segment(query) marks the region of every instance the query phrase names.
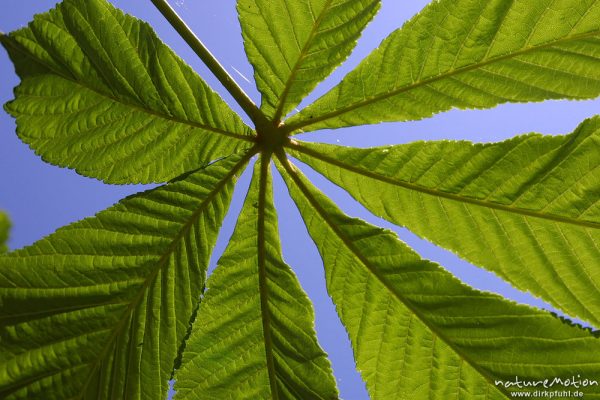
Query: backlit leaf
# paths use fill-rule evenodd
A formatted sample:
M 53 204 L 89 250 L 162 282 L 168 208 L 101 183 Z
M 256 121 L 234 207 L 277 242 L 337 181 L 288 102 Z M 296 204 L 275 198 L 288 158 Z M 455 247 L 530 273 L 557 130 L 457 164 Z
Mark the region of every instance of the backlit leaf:
M 542 311 L 467 287 L 436 263 L 424 260 L 390 232 L 346 216 L 287 161 L 294 156 L 346 190 L 375 214 L 404 227 L 565 311 L 600 328 L 600 116 L 589 120 L 568 136 L 528 135 L 493 144 L 442 141 L 366 149 L 297 142 L 288 136 L 302 131 L 423 118 L 454 108 L 488 108 L 506 102 L 593 98 L 600 95 L 600 0 L 436 0 L 389 37 L 333 90 L 286 121 L 294 108 L 350 54 L 363 30 L 378 10 L 381 0 L 237 0 L 237 8 L 246 50 L 263 101 L 259 109 L 165 0 L 150 0 L 244 110 L 256 129 L 251 130 L 203 80 L 157 37 L 149 25 L 115 9 L 108 0 L 64 0 L 51 11 L 37 16 L 28 26 L 0 38 L 22 80 L 5 109 L 16 118 L 18 136 L 46 161 L 110 183 L 169 183 L 123 200 L 93 217 L 68 226 L 22 250 L 6 253 L 8 222 L 0 212 L 0 398 L 11 400 L 164 400 L 173 381 L 180 400 L 314 400 L 354 399 L 355 392 L 339 394 L 329 361 L 316 340 L 314 311 L 291 268 L 283 261 L 270 171 L 273 155 L 323 260 L 327 287 L 350 337 L 358 369 L 373 400 L 507 400 L 521 395 L 556 377 L 580 382 L 545 389 L 578 389 L 586 399 L 600 399 L 600 335 Z M 258 159 L 247 196 L 232 237 L 212 276 L 206 281 L 207 266 L 239 174 L 255 155 Z M 512 388 L 518 382 L 537 382 L 536 387 Z M 297 237 L 284 237 L 298 247 Z
M 596 0 L 524 0 L 520 1 L 498 0 L 442 0 L 433 2 L 400 29 L 391 34 L 387 39 L 334 89 L 289 121 L 290 129 L 311 130 L 377 123 L 383 121 L 401 121 L 421 119 L 452 108 L 489 108 L 505 102 L 520 102 L 567 98 L 574 99 L 596 98 L 600 93 L 600 3 Z
M 0 38 L 9 53 L 22 82 L 15 90 L 15 100 L 5 106 L 6 110 L 16 117 L 19 137 L 50 163 L 75 169 L 80 174 L 101 179 L 110 183 L 136 183 L 163 182 L 250 145 L 250 131 L 220 98 L 199 77 L 196 73 L 159 40 L 149 25 L 117 10 L 104 0 L 65 0 L 48 13 L 37 15 L 29 26 Z
M 373 17 L 379 8 L 381 0 L 312 0 L 300 1 L 278 0 L 239 0 L 237 4 L 247 55 L 255 70 L 255 78 L 259 89 L 263 95 L 261 108 L 267 115 L 277 121 L 284 117 L 323 79 L 348 56 L 354 47 L 358 37 L 366 25 Z
M 596 355 L 600 350 L 600 339 L 591 335 L 589 331 L 566 323 L 548 313 L 507 301 L 496 295 L 470 289 L 435 263 L 423 260 L 391 232 L 345 215 L 291 165 L 283 173 L 290 192 L 323 259 L 328 291 L 352 341 L 357 366 L 366 382 L 372 399 L 511 399 L 510 390 L 495 381 L 537 381 L 559 377 L 594 379 L 600 369 L 600 361 Z M 600 389 L 597 385 L 583 388 L 586 398 L 600 398 Z M 539 388 L 524 388 L 533 392 Z
M 372 212 L 454 252 L 473 263 L 491 270 L 523 290 L 529 291 L 568 313 L 600 326 L 600 272 L 598 268 L 600 257 L 600 143 L 600 117 L 585 121 L 573 134 L 565 136 L 544 136 L 532 134 L 493 144 L 473 144 L 469 142 L 417 142 L 410 144 L 370 149 L 356 149 L 308 143 L 294 147 L 293 155 L 345 189 Z
M 313 326 L 314 318 L 312 307 L 291 269 L 283 261 L 279 242 L 276 213 L 272 201 L 272 187 L 268 165 L 257 162 L 252 183 L 230 244 L 207 283 L 208 289 L 183 357 L 183 369 L 176 374 L 176 399 L 188 400 L 297 399 L 308 400 L 315 399 L 330 400 L 338 398 L 335 382 L 326 356 L 317 343 Z
M 29 247 L 0 257 L 0 398 L 8 400 L 19 399 L 164 399 L 175 360 L 204 286 L 206 269 L 219 227 L 229 204 L 235 179 L 248 157 L 232 156 L 176 182 L 126 199 L 96 216 L 68 226 Z

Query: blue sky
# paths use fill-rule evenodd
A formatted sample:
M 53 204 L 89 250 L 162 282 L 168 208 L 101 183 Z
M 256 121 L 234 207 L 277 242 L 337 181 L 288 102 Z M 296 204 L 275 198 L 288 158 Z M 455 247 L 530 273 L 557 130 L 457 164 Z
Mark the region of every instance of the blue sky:
M 91 215 L 113 204 L 126 195 L 139 191 L 144 186 L 110 186 L 45 163 L 16 138 L 14 120 L 0 111 L 0 209 L 6 210 L 13 220 L 14 228 L 9 246 L 14 249 L 30 244 L 61 226 Z M 451 111 L 423 121 L 352 128 L 306 134 L 299 137 L 304 140 L 317 141 L 362 147 L 410 142 L 416 140 L 464 139 L 483 142 L 496 141 L 533 131 L 549 134 L 568 134 L 585 118 L 595 115 L 600 109 L 600 100 L 581 102 L 549 102 L 537 104 L 507 105 L 484 111 Z M 294 268 L 303 286 L 315 303 L 317 331 L 321 344 L 330 355 L 342 396 L 346 400 L 368 399 L 364 386 L 355 368 L 349 343 L 324 286 L 322 262 L 280 180 L 277 176 L 275 198 L 280 220 L 280 228 L 286 261 Z M 255 101 L 259 103 L 260 97 L 252 82 L 252 69 L 245 57 L 235 9 L 235 0 L 206 1 L 178 0 L 171 2 L 192 28 Z M 516 290 L 490 274 L 468 264 L 450 253 L 419 239 L 410 233 L 374 217 L 341 190 L 305 168 L 305 172 L 349 214 L 394 230 L 424 257 L 438 262 L 474 287 L 499 293 L 518 301 L 546 307 L 542 302 Z M 428 2 L 424 0 L 401 1 L 383 0 L 382 10 L 366 31 L 350 59 L 301 104 L 301 108 L 327 91 L 391 32 L 421 9 Z M 112 0 L 113 4 L 151 23 L 161 38 L 179 54 L 232 105 L 232 100 L 187 46 L 154 9 L 149 0 Z M 49 0 L 3 0 L 0 31 L 7 32 L 26 24 L 34 14 L 50 9 L 56 2 Z M 233 229 L 249 180 L 247 172 L 240 181 L 213 256 L 213 266 L 222 252 Z M 12 89 L 18 82 L 5 52 L 0 49 L 0 102 L 4 103 L 12 98 Z

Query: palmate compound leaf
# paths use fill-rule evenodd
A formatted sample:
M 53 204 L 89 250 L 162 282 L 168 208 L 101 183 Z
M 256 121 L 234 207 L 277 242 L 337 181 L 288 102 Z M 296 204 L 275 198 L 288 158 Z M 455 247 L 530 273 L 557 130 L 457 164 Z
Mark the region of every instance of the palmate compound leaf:
M 280 168 L 291 194 L 324 261 L 327 289 L 348 332 L 353 346 L 355 358 L 373 400 L 402 399 L 511 399 L 510 390 L 495 381 L 537 381 L 555 377 L 595 379 L 600 368 L 600 339 L 591 335 L 589 331 L 562 321 L 549 313 L 513 303 L 493 294 L 476 291 L 466 286 L 438 265 L 422 259 L 391 232 L 346 216 L 291 165 L 284 159 L 285 167 Z M 600 399 L 600 386 L 591 386 L 580 389 L 588 399 Z
M 203 286 L 206 263 L 236 175 L 247 159 L 231 157 L 163 188 L 128 199 L 100 215 L 63 229 L 27 249 L 0 258 L 0 398 L 162 398 Z M 598 341 L 589 332 L 562 323 L 550 315 L 467 288 L 435 264 L 421 260 L 390 234 L 346 217 L 299 176 L 285 176 L 325 260 L 328 285 L 352 339 L 357 360 L 374 398 L 507 398 L 493 383 L 493 379 L 537 379 L 559 375 L 591 376 L 599 370 Z M 249 144 L 251 131 L 174 54 L 158 41 L 148 26 L 117 11 L 103 0 L 65 0 L 56 10 L 38 17 L 30 27 L 2 38 L 23 80 L 8 108 L 17 117 L 20 135 L 46 159 L 112 183 L 163 181 Z M 411 98 L 365 64 L 346 81 L 342 99 L 363 86 L 347 84 L 366 71 L 373 76 L 368 88 L 384 86 L 385 96 L 376 95 L 364 110 L 354 105 L 313 117 L 314 128 L 362 122 L 419 118 L 455 106 L 491 106 L 501 102 L 563 97 L 585 98 L 597 96 L 595 41 L 598 7 L 590 1 L 452 2 L 436 2 L 410 24 L 419 36 L 432 38 L 431 60 L 416 54 L 414 62 L 391 63 L 401 86 L 403 73 L 416 65 L 423 81 L 410 85 Z M 315 340 L 311 307 L 291 271 L 281 260 L 269 180 L 263 178 L 250 192 L 236 235 L 212 280 L 178 377 L 181 398 L 335 398 L 337 393 L 328 362 Z M 323 41 L 333 62 L 315 57 L 322 71 L 299 56 L 294 62 L 306 63 L 315 79 L 309 85 L 288 74 L 289 87 L 272 99 L 282 115 L 346 56 L 351 44 L 344 42 L 344 54 L 335 55 L 331 41 Z M 408 42 L 415 38 L 401 30 L 370 58 L 389 74 L 385 53 L 420 52 Z M 477 24 L 467 20 L 464 47 L 440 38 L 461 24 L 451 14 L 464 18 L 479 14 L 482 6 L 489 7 Z M 506 80 L 475 96 L 465 89 L 490 75 L 506 72 L 518 82 Z M 354 38 L 368 19 L 356 14 L 350 30 L 329 38 Z M 533 26 L 525 45 L 502 32 Z M 443 74 L 449 51 L 457 73 Z M 490 17 L 500 9 L 507 11 L 505 25 Z M 262 35 L 261 40 L 281 40 L 289 37 Z M 444 90 L 451 96 L 431 95 L 428 90 Z M 390 107 L 381 118 L 380 98 Z M 564 72 L 572 75 L 569 88 L 564 85 Z M 227 314 L 215 305 L 232 304 Z M 599 398 L 598 392 L 586 391 L 586 398 Z M 286 70 L 269 65 L 275 75 Z M 298 116 L 295 129 L 305 127 Z M 537 16 L 541 19 L 534 25 L 526 24 Z M 542 65 L 522 68 L 522 62 Z
M 330 400 L 339 398 L 328 359 L 318 344 L 314 330 L 314 316 L 310 302 L 289 266 L 284 263 L 280 247 L 276 213 L 272 198 L 272 186 L 268 163 L 258 161 L 254 170 L 254 176 L 230 244 L 207 283 L 208 288 L 184 352 L 182 367 L 175 376 L 176 399 L 187 400 L 297 399 L 308 400 Z
M 311 130 L 377 123 L 381 121 L 400 121 L 420 119 L 453 108 L 489 108 L 505 102 L 522 102 L 564 98 L 577 99 L 596 98 L 600 92 L 600 0 L 441 0 L 431 2 L 424 10 L 388 38 L 335 88 L 287 122 L 290 130 Z
M 217 162 L 178 181 L 126 199 L 93 217 L 66 227 L 29 247 L 0 257 L 0 398 L 8 400 L 19 399 L 164 399 L 181 342 L 187 333 L 203 289 L 206 270 L 221 222 L 227 210 L 238 173 L 249 157 L 235 155 Z
M 357 149 L 306 143 L 294 146 L 292 154 L 343 188 L 375 214 L 411 230 L 420 236 L 451 250 L 472 263 L 489 269 L 522 290 L 529 291 L 568 313 L 600 326 L 600 180 L 600 116 L 583 122 L 574 133 L 566 136 L 544 136 L 532 134 L 493 144 L 473 144 L 469 142 L 423 142 L 371 149 Z
M 257 85 L 263 95 L 261 108 L 269 118 L 278 121 L 287 115 L 320 81 L 326 77 L 350 54 L 356 43 L 357 38 L 376 13 L 380 6 L 380 0 L 314 0 L 300 1 L 278 0 L 238 0 L 237 5 L 247 55 L 254 68 Z
M 8 250 L 6 243 L 8 241 L 9 235 L 10 225 L 10 221 L 8 217 L 4 212 L 0 211 L 0 253 L 4 253 Z
M 193 70 L 161 42 L 148 24 L 122 13 L 105 0 L 65 0 L 49 12 L 37 16 L 28 26 L 0 39 L 8 52 L 22 81 L 15 91 L 15 100 L 5 106 L 6 110 L 16 117 L 19 137 L 50 163 L 75 169 L 80 174 L 101 179 L 109 183 L 137 183 L 164 182 L 192 169 L 251 145 L 251 131 L 217 94 L 210 89 Z

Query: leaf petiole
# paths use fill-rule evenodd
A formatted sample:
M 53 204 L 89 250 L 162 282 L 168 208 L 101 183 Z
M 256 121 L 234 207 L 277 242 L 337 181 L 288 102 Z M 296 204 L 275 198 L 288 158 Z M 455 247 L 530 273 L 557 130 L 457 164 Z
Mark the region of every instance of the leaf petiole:
M 154 5 L 171 25 L 198 56 L 215 76 L 255 124 L 263 123 L 267 120 L 265 116 L 252 100 L 244 91 L 210 51 L 169 4 L 167 0 L 150 0 Z

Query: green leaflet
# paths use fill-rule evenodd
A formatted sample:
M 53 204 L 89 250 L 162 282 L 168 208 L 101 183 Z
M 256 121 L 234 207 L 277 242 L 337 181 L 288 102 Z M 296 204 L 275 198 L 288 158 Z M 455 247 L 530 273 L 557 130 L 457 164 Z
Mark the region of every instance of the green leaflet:
M 275 121 L 281 120 L 322 80 L 330 74 L 351 52 L 359 35 L 380 7 L 380 0 L 315 0 L 299 1 L 277 0 L 239 0 L 237 4 L 247 55 L 254 68 L 257 85 L 263 96 L 261 110 Z
M 199 310 L 199 317 L 194 325 L 183 356 L 183 365 L 176 375 L 176 399 L 226 400 L 261 399 L 300 399 L 304 400 L 319 399 L 326 400 L 339 398 L 329 362 L 317 342 L 313 327 L 314 317 L 310 301 L 301 288 L 293 272 L 283 261 L 278 236 L 277 218 L 272 199 L 272 187 L 269 165 L 260 160 L 255 167 L 253 180 L 231 241 L 217 268 L 208 281 L 208 290 Z
M 0 38 L 15 64 L 22 81 L 15 91 L 15 100 L 5 106 L 6 110 L 16 117 L 19 137 L 50 163 L 75 169 L 80 174 L 101 179 L 109 183 L 138 183 L 163 182 L 248 146 L 252 133 L 218 96 L 199 78 L 197 74 L 159 40 L 149 25 L 122 13 L 104 0 L 65 0 L 48 13 L 37 15 L 30 26 Z
M 286 166 L 280 170 L 324 261 L 328 291 L 336 304 L 338 313 L 350 336 L 358 369 L 362 372 L 372 399 L 502 399 L 511 398 L 507 390 L 495 385 L 495 380 L 536 380 L 559 376 L 571 377 L 579 375 L 592 379 L 600 369 L 600 339 L 594 337 L 586 330 L 567 324 L 548 313 L 507 301 L 496 295 L 477 291 L 467 287 L 438 265 L 422 259 L 390 232 L 345 215 L 284 159 Z M 586 398 L 600 398 L 600 387 L 584 388 Z
M 9 237 L 10 223 L 8 216 L 4 213 L 0 211 L 0 253 L 5 253 L 8 249 L 6 243 Z
M 239 0 L 237 4 L 246 48 L 263 99 L 260 111 L 170 7 L 167 0 L 151 0 L 214 73 L 254 122 L 256 134 L 180 59 L 160 41 L 148 25 L 117 10 L 105 0 L 65 0 L 53 10 L 36 17 L 29 27 L 0 37 L 22 80 L 6 110 L 17 118 L 18 135 L 47 161 L 111 183 L 170 182 L 160 188 L 127 198 L 97 216 L 65 227 L 24 250 L 0 255 L 0 399 L 164 399 L 173 374 L 180 400 L 209 399 L 335 399 L 339 397 L 329 361 L 317 341 L 311 304 L 281 253 L 270 170 L 273 153 L 284 163 L 279 167 L 324 260 L 328 289 L 353 344 L 356 361 L 373 399 L 508 399 L 511 393 L 495 381 L 567 378 L 598 379 L 600 346 L 598 335 L 547 314 L 465 286 L 438 265 L 422 259 L 389 232 L 347 217 L 287 162 L 285 151 L 305 162 L 348 191 L 373 212 L 459 254 L 574 315 L 600 326 L 598 261 L 600 257 L 600 117 L 586 121 L 570 136 L 527 135 L 501 143 L 431 142 L 372 149 L 356 149 L 289 141 L 288 135 L 297 131 L 424 118 L 452 108 L 486 108 L 502 103 L 562 98 L 587 99 L 600 95 L 600 0 L 437 0 L 390 37 L 332 91 L 285 123 L 280 121 L 351 52 L 359 35 L 380 7 L 380 0 Z M 204 291 L 206 268 L 239 173 L 255 153 L 261 155 L 231 242 Z M 600 399 L 599 386 L 580 388 L 588 399 Z M 5 250 L 5 217 L 0 212 L 0 253 Z
M 580 317 L 600 328 L 600 303 L 598 299 L 600 280 L 598 269 L 600 257 L 600 167 L 600 117 L 585 121 L 573 134 L 565 136 L 526 135 L 495 144 L 473 144 L 469 142 L 423 142 L 372 149 L 355 149 L 308 143 L 293 146 L 292 154 L 346 190 L 372 212 L 454 252 L 473 263 L 493 271 L 522 290 L 530 291 L 571 315 Z
M 600 93 L 600 3 L 596 0 L 533 0 L 521 1 L 499 0 L 435 0 L 402 28 L 394 32 L 368 57 L 335 88 L 287 122 L 290 130 L 302 129 L 306 131 L 391 121 L 419 120 L 452 108 L 489 108 L 505 102 L 522 102 L 564 98 L 579 99 L 596 98 Z
M 207 265 L 221 222 L 229 205 L 236 176 L 249 157 L 232 156 L 190 175 L 184 179 L 126 199 L 96 216 L 68 226 L 31 246 L 0 258 L 0 399 L 164 399 L 176 357 L 203 289 Z

